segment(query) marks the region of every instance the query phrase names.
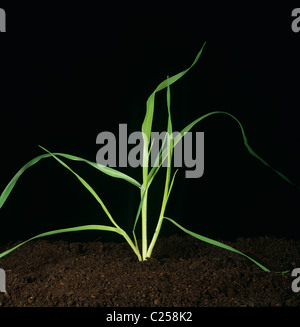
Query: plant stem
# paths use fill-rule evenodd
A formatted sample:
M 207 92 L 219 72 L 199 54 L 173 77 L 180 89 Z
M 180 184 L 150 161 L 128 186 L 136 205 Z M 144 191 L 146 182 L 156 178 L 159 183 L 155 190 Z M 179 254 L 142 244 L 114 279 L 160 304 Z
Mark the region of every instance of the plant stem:
M 143 260 L 146 260 L 147 256 L 147 203 L 148 189 L 145 194 L 143 203 L 142 208 L 142 254 Z M 144 191 L 141 191 L 141 195 L 142 193 Z
M 152 239 L 147 252 L 147 258 L 150 258 L 154 247 L 161 229 L 162 224 L 165 211 L 168 199 L 169 190 L 170 180 L 171 170 L 170 165 L 167 169 L 165 185 L 164 193 L 163 198 L 162 205 L 160 213 L 158 222 Z
M 128 243 L 133 250 L 134 252 L 137 256 L 140 262 L 141 260 L 142 262 L 142 258 L 138 247 L 134 245 L 132 241 L 125 231 L 121 229 L 121 233 L 122 235 Z
M 147 259 L 147 209 L 147 205 L 148 189 L 147 189 L 143 200 L 142 209 L 142 259 L 145 260 Z M 148 181 L 148 162 L 149 158 L 148 151 L 148 140 L 146 136 L 144 134 L 143 165 L 143 184 L 141 190 L 141 198 L 142 198 L 145 187 L 146 188 Z

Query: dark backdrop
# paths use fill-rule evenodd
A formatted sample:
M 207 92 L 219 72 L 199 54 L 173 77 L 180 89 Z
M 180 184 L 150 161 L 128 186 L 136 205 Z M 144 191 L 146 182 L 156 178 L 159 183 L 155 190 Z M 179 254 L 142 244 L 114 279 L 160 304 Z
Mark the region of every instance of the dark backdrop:
M 162 80 L 188 67 L 205 41 L 206 47 L 197 65 L 183 78 L 171 87 L 172 97 L 173 129 L 178 131 L 203 114 L 215 110 L 228 111 L 237 117 L 244 126 L 249 142 L 255 151 L 276 168 L 300 185 L 300 140 L 299 119 L 300 33 L 294 33 L 291 28 L 293 6 L 272 4 L 268 9 L 257 5 L 224 6 L 182 2 L 173 5 L 151 3 L 136 5 L 131 2 L 96 5 L 89 1 L 79 5 L 43 4 L 26 4 L 14 7 L 3 6 L 7 13 L 7 32 L 0 35 L 1 84 L 0 131 L 1 145 L 0 192 L 26 162 L 44 152 L 37 145 L 42 145 L 51 151 L 72 154 L 94 161 L 99 147 L 96 143 L 96 136 L 103 131 L 118 133 L 119 123 L 127 123 L 129 132 L 140 131 L 145 112 L 147 98 Z M 184 167 L 177 175 L 166 214 L 187 228 L 206 236 L 231 240 L 241 236 L 272 235 L 299 239 L 299 192 L 251 156 L 244 147 L 239 127 L 232 119 L 224 116 L 213 116 L 201 122 L 192 131 L 205 132 L 205 172 L 202 178 L 191 180 L 184 177 Z M 72 174 L 52 159 L 44 159 L 23 175 L 0 212 L 0 243 L 27 238 L 43 231 L 86 224 L 111 224 L 100 206 Z M 130 233 L 139 202 L 139 192 L 135 187 L 123 181 L 111 178 L 82 163 L 67 163 L 94 187 L 120 225 Z M 162 170 L 151 189 L 149 204 L 149 232 L 152 234 L 159 212 L 164 184 L 164 175 Z M 157 93 L 153 131 L 166 130 L 167 117 L 166 104 L 166 92 Z M 95 240 L 99 237 L 105 240 L 116 236 L 103 233 L 60 234 L 60 238 Z M 161 235 L 168 235 L 180 231 L 165 221 Z M 141 181 L 141 169 L 121 169 Z

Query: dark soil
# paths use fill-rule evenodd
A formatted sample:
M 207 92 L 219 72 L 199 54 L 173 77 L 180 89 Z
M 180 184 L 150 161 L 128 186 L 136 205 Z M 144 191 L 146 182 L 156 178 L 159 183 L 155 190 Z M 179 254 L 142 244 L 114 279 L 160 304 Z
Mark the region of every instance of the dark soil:
M 59 306 L 76 307 L 94 306 L 105 307 L 157 307 L 242 306 L 300 306 L 300 293 L 294 293 L 291 288 L 292 280 L 291 273 L 283 274 L 273 272 L 269 273 L 263 271 L 249 260 L 240 255 L 199 241 L 194 238 L 177 235 L 159 239 L 153 252 L 153 257 L 146 262 L 139 262 L 127 243 L 71 242 L 43 239 L 30 242 L 0 260 L 0 265 L 7 273 L 7 293 L 0 293 L 0 306 L 13 307 L 55 307 Z M 300 242 L 272 237 L 261 237 L 257 238 L 240 238 L 235 242 L 227 243 L 252 257 L 273 271 L 281 271 L 300 267 Z M 10 248 L 14 244 L 10 244 L 0 251 Z

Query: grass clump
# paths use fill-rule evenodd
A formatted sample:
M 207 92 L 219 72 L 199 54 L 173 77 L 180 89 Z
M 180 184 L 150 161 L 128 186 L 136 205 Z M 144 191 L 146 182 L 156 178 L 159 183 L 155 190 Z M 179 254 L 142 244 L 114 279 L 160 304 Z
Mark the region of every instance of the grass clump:
M 166 168 L 166 174 L 162 204 L 156 227 L 149 246 L 147 242 L 148 237 L 147 228 L 147 218 L 148 192 L 152 182 L 165 159 L 171 163 L 174 148 L 191 128 L 204 119 L 214 115 L 226 115 L 235 120 L 239 127 L 243 138 L 244 144 L 250 154 L 272 170 L 287 182 L 299 188 L 284 175 L 269 165 L 266 161 L 256 154 L 249 145 L 242 125 L 238 119 L 230 113 L 222 111 L 214 111 L 203 115 L 189 124 L 173 137 L 173 132 L 171 114 L 171 99 L 170 86 L 185 75 L 198 61 L 202 53 L 205 43 L 204 44 L 190 67 L 175 75 L 167 78 L 161 82 L 149 97 L 146 104 L 146 114 L 141 129 L 143 133 L 143 156 L 142 175 L 143 179 L 141 183 L 129 176 L 113 168 L 106 166 L 72 155 L 61 153 L 53 153 L 40 146 L 45 152 L 45 153 L 33 159 L 23 166 L 12 179 L 2 193 L 0 197 L 0 209 L 4 204 L 19 178 L 23 172 L 40 161 L 45 158 L 53 158 L 74 175 L 91 194 L 95 198 L 110 221 L 111 225 L 87 225 L 55 230 L 39 234 L 12 248 L 0 254 L 0 258 L 6 255 L 26 243 L 34 239 L 62 233 L 88 230 L 107 231 L 117 233 L 123 236 L 136 255 L 139 261 L 144 261 L 151 257 L 153 249 L 155 245 L 161 229 L 162 223 L 166 221 L 170 222 L 186 233 L 200 240 L 208 243 L 237 253 L 244 256 L 253 262 L 265 271 L 271 271 L 255 260 L 240 251 L 225 244 L 203 236 L 185 228 L 172 219 L 165 216 L 165 212 L 171 191 L 174 183 L 177 170 L 172 174 L 172 169 L 169 163 Z M 134 186 L 140 189 L 140 200 L 132 232 L 133 238 L 130 237 L 117 223 L 99 196 L 89 184 L 65 163 L 62 159 L 84 162 L 103 173 L 115 178 L 120 178 L 130 183 Z M 154 114 L 155 94 L 163 89 L 167 89 L 167 104 L 168 116 L 167 131 L 164 143 L 166 142 L 167 146 L 162 145 L 156 159 L 161 164 L 155 165 L 149 172 L 149 156 L 152 150 L 152 146 L 149 141 L 152 128 L 152 123 Z M 135 233 L 137 222 L 141 218 L 142 228 L 142 250 L 139 249 Z

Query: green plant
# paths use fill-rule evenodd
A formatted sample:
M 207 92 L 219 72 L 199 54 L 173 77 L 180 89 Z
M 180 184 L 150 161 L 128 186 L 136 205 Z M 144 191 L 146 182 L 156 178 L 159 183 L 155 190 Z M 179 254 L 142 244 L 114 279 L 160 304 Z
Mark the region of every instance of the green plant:
M 88 225 L 62 229 L 47 232 L 37 235 L 14 247 L 0 254 L 0 258 L 6 255 L 20 246 L 34 239 L 61 233 L 89 230 L 109 231 L 117 233 L 123 236 L 141 262 L 150 258 L 160 232 L 163 221 L 166 220 L 172 223 L 186 233 L 200 240 L 240 254 L 244 256 L 253 262 L 265 271 L 271 271 L 245 254 L 227 245 L 203 236 L 186 229 L 170 218 L 165 216 L 165 212 L 168 201 L 174 182 L 177 171 L 171 177 L 171 160 L 173 153 L 173 149 L 176 145 L 193 126 L 202 120 L 213 115 L 220 114 L 229 116 L 237 122 L 240 128 L 245 146 L 249 153 L 271 169 L 287 182 L 297 187 L 284 175 L 272 167 L 252 150 L 248 143 L 244 130 L 239 120 L 228 112 L 220 111 L 216 111 L 208 113 L 195 120 L 187 126 L 178 134 L 174 138 L 172 137 L 171 102 L 170 86 L 186 74 L 198 61 L 205 45 L 205 42 L 191 66 L 185 70 L 161 82 L 147 100 L 146 109 L 146 114 L 142 125 L 142 129 L 144 141 L 143 150 L 143 183 L 141 184 L 137 181 L 129 176 L 115 169 L 92 162 L 79 157 L 62 153 L 52 153 L 41 147 L 46 153 L 34 158 L 21 168 L 9 183 L 0 196 L 0 208 L 2 207 L 22 173 L 42 159 L 52 157 L 73 174 L 94 197 L 101 206 L 112 224 L 112 226 L 104 225 Z M 59 157 L 75 161 L 81 161 L 88 164 L 102 172 L 112 177 L 122 179 L 130 183 L 139 188 L 141 197 L 132 232 L 133 236 L 133 241 L 129 236 L 115 221 L 107 208 L 91 186 L 65 163 Z M 167 146 L 164 150 L 162 145 L 160 151 L 156 159 L 160 163 L 156 168 L 155 166 L 149 171 L 148 166 L 151 147 L 149 143 L 154 113 L 155 93 L 167 88 L 167 99 L 168 121 L 166 138 Z M 165 160 L 169 163 L 166 169 L 166 176 L 162 204 L 160 213 L 155 231 L 149 246 L 147 242 L 148 237 L 147 232 L 147 213 L 148 191 L 155 176 Z M 137 222 L 140 216 L 142 225 L 142 252 L 140 252 L 135 234 L 135 230 Z

